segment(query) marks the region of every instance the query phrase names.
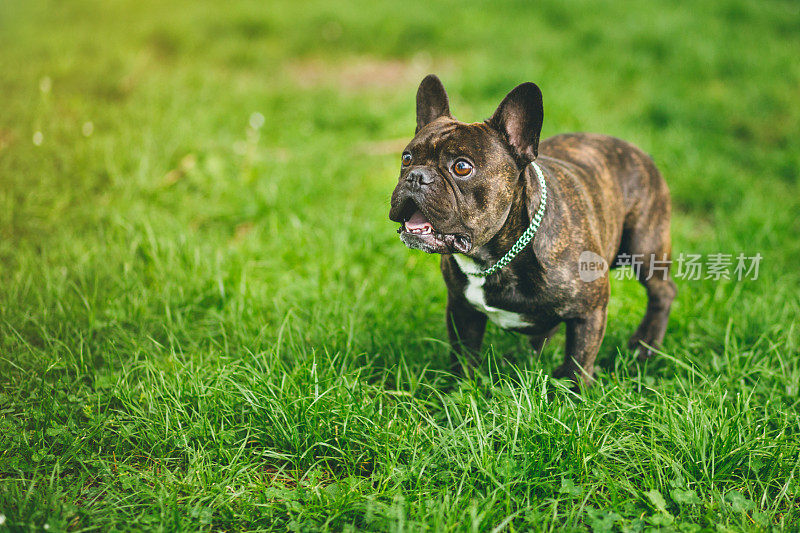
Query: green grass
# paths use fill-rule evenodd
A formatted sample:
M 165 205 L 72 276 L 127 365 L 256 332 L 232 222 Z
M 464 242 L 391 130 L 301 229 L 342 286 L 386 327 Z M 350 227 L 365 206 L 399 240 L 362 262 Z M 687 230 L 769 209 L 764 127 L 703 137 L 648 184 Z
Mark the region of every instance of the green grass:
M 0 522 L 0 530 L 275 530 L 486 531 L 799 530 L 800 526 L 799 302 L 800 8 L 792 1 L 600 2 L 429 2 L 343 4 L 325 1 L 209 4 L 118 1 L 0 3 Z M 754 281 L 681 281 L 662 355 L 643 365 L 621 348 L 637 324 L 645 304 L 643 290 L 632 281 L 613 281 L 609 327 L 601 350 L 597 386 L 578 399 L 548 377 L 563 355 L 561 338 L 534 361 L 523 338 L 489 327 L 485 363 L 474 382 L 457 381 L 446 373 L 445 290 L 434 257 L 403 248 L 386 216 L 402 146 L 413 132 L 415 84 L 430 71 L 444 79 L 456 116 L 469 121 L 485 118 L 516 83 L 536 80 L 545 94 L 544 136 L 578 129 L 626 137 L 653 155 L 672 189 L 674 253 L 762 253 L 760 277 Z

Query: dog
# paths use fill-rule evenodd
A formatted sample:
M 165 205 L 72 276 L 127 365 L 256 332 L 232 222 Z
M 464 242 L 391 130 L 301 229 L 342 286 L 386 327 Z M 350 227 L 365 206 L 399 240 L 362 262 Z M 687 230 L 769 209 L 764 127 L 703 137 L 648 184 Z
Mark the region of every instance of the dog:
M 671 202 L 667 184 L 648 155 L 625 140 L 587 132 L 557 135 L 539 142 L 543 119 L 542 93 L 536 83 L 524 83 L 511 90 L 488 121 L 464 124 L 451 115 L 447 93 L 438 77 L 431 74 L 422 80 L 416 96 L 416 134 L 402 153 L 399 179 L 391 197 L 389 218 L 400 225 L 398 232 L 405 246 L 441 255 L 441 270 L 447 289 L 446 321 L 453 357 L 453 369 L 460 374 L 477 366 L 487 319 L 503 328 L 529 336 L 533 351 L 538 353 L 562 322 L 566 324 L 565 358 L 553 377 L 573 379 L 576 387 L 591 385 L 594 379 L 594 362 L 605 333 L 609 295 L 609 270 L 637 258 L 636 276 L 646 289 L 648 301 L 644 317 L 629 341 L 629 349 L 638 350 L 639 359 L 647 359 L 664 339 L 671 305 L 678 291 L 669 273 L 671 248 L 670 233 Z M 591 272 L 585 272 L 588 257 Z

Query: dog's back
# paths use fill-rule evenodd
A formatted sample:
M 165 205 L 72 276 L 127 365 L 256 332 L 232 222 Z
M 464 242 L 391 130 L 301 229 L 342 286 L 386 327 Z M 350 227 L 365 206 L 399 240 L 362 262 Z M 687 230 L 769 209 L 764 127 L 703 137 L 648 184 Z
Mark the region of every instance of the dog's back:
M 540 159 L 544 165 L 568 166 L 570 183 L 560 184 L 563 189 L 575 202 L 594 212 L 594 220 L 585 221 L 595 230 L 605 252 L 605 259 L 612 265 L 618 254 L 636 254 L 642 246 L 631 246 L 632 238 L 648 233 L 646 226 L 653 228 L 652 235 L 646 235 L 647 239 L 669 243 L 668 224 L 671 209 L 668 186 L 650 156 L 629 142 L 610 136 L 588 133 L 570 133 L 551 137 L 540 142 Z M 646 246 L 651 250 L 655 248 L 668 253 L 662 246 Z

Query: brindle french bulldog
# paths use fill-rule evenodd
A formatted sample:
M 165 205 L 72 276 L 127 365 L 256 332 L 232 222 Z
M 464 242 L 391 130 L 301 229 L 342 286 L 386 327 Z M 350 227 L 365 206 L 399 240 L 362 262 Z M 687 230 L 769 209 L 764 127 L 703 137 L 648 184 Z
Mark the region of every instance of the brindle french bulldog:
M 565 360 L 553 375 L 592 384 L 595 359 L 604 335 L 609 297 L 609 267 L 619 266 L 632 256 L 639 262 L 638 278 L 647 290 L 647 312 L 628 345 L 646 359 L 663 340 L 676 287 L 669 274 L 671 208 L 668 187 L 650 157 L 632 145 L 614 137 L 585 133 L 562 134 L 538 142 L 543 120 L 542 94 L 535 83 L 520 84 L 507 95 L 491 118 L 483 122 L 466 123 L 453 119 L 444 87 L 436 76 L 428 75 L 420 84 L 416 104 L 416 135 L 403 152 L 399 182 L 391 197 L 390 219 L 401 224 L 399 235 L 408 247 L 441 254 L 441 270 L 448 289 L 447 322 L 455 370 L 460 371 L 459 353 L 466 355 L 472 367 L 481 348 L 487 317 L 502 327 L 528 335 L 534 350 L 538 352 L 562 322 L 566 323 Z M 477 276 L 506 254 L 530 225 L 543 197 L 533 161 L 542 171 L 547 191 L 543 218 L 533 240 L 508 264 L 487 277 Z M 591 277 L 581 276 L 581 260 L 592 257 L 605 267 Z

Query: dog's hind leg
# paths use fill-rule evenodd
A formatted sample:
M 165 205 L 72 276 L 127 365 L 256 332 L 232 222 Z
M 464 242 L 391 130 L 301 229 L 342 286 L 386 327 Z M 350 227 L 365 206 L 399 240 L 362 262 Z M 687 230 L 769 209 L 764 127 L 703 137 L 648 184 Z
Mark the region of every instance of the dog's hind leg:
M 638 219 L 635 226 L 627 230 L 628 235 L 623 237 L 627 244 L 625 252 L 631 254 L 635 272 L 639 281 L 647 291 L 648 302 L 644 317 L 628 344 L 629 349 L 638 350 L 640 361 L 652 356 L 652 348 L 659 347 L 665 336 L 671 305 L 677 293 L 677 288 L 670 275 L 670 264 L 671 252 L 669 222 L 670 209 L 668 202 L 665 209 L 663 204 Z

